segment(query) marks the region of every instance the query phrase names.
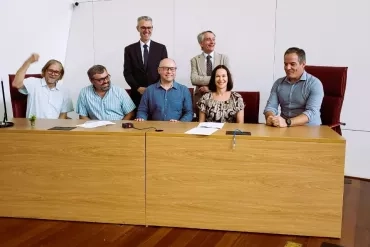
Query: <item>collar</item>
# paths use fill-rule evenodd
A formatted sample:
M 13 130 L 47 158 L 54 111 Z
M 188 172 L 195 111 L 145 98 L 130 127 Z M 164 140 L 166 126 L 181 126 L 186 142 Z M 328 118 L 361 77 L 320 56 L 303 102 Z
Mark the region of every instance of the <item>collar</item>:
M 212 60 L 212 57 L 214 60 L 214 53 L 216 52 L 213 51 L 209 54 L 208 54 L 204 52 L 202 53 L 205 58 L 207 58 L 208 55 L 210 55 Z
M 47 87 L 47 84 L 45 78 L 42 78 L 41 81 L 41 86 L 43 87 Z M 56 90 L 60 90 L 60 85 L 57 83 L 60 81 L 56 81 L 56 85 L 55 88 Z M 50 90 L 52 90 L 51 88 Z
M 173 81 L 172 86 L 171 88 L 178 89 L 179 88 L 179 84 L 175 81 Z M 156 83 L 156 88 L 161 88 L 161 84 L 160 81 Z
M 300 78 L 297 82 L 304 81 L 308 80 L 307 79 L 307 73 L 308 72 L 304 71 Z M 288 79 L 287 80 L 287 75 L 284 80 L 285 82 L 290 83 Z
M 146 44 L 140 40 L 139 39 L 140 45 L 140 47 L 142 47 Z M 146 43 L 148 47 L 149 49 L 150 47 L 151 40 L 150 40 Z

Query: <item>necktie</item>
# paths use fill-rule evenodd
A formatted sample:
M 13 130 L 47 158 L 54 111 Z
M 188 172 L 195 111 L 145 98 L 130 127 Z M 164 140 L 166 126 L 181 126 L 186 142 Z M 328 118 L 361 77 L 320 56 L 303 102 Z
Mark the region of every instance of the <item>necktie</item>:
M 147 68 L 148 58 L 148 53 L 149 55 L 148 49 L 148 45 L 145 44 L 143 47 L 144 47 L 144 62 L 143 60 L 144 64 L 144 68 L 146 69 Z
M 212 70 L 212 66 L 211 57 L 209 54 L 207 57 L 207 76 L 211 76 Z

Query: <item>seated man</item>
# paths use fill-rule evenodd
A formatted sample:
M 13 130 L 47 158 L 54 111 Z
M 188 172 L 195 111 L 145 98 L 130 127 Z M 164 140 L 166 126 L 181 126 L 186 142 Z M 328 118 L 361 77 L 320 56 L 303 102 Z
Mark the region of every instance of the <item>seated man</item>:
M 176 64 L 172 59 L 166 58 L 161 61 L 159 65 L 158 72 L 160 75 L 160 81 L 149 86 L 145 91 L 139 105 L 137 115 L 136 121 L 143 121 L 149 119 L 159 121 L 169 121 L 176 122 L 178 121 L 191 122 L 193 117 L 192 103 L 190 91 L 186 86 L 180 84 L 175 81 L 176 69 Z
M 306 59 L 304 50 L 294 47 L 287 50 L 284 55 L 284 68 L 286 73 L 286 77 L 281 78 L 276 81 L 271 89 L 271 93 L 264 111 L 267 126 L 286 127 L 304 125 L 321 125 L 321 121 L 320 110 L 324 95 L 323 86 L 320 80 L 304 70 Z M 281 108 L 281 115 L 278 117 L 278 109 L 279 103 Z
M 114 85 L 111 85 L 110 76 L 104 66 L 100 65 L 94 65 L 89 69 L 87 73 L 91 83 L 92 84 L 82 89 L 79 95 L 77 103 L 76 111 L 79 115 L 79 119 L 106 120 L 131 120 L 134 116 L 135 105 L 126 90 Z
M 29 77 L 25 79 L 26 72 L 31 65 L 39 60 L 39 54 L 32 54 L 24 63 L 19 70 L 18 70 L 12 83 L 13 87 L 18 89 L 20 93 L 27 95 L 27 106 L 26 117 L 29 118 L 33 115 L 40 119 L 67 119 L 67 113 L 74 110 L 71 98 L 67 90 L 63 86 L 57 83 L 63 78 L 64 73 L 64 69 L 60 61 L 52 59 L 47 62 L 42 69 L 42 78 Z

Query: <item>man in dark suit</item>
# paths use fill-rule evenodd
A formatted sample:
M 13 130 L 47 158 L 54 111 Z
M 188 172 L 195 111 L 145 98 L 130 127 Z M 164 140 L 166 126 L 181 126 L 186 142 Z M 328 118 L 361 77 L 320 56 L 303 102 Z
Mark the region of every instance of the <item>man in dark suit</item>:
M 168 57 L 166 46 L 162 44 L 150 40 L 153 28 L 151 18 L 147 16 L 140 16 L 137 21 L 137 29 L 140 34 L 140 41 L 125 47 L 124 56 L 124 68 L 123 73 L 126 81 L 131 88 L 131 97 L 137 107 L 140 103 L 141 97 L 148 86 L 159 81 L 158 67 L 161 60 Z

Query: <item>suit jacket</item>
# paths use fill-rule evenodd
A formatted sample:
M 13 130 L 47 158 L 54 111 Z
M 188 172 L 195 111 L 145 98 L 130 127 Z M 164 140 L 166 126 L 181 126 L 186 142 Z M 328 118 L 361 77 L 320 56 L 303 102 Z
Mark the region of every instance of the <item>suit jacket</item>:
M 144 68 L 141 49 L 140 45 L 140 41 L 132 44 L 126 47 L 124 51 L 124 65 L 123 74 L 126 81 L 131 88 L 131 97 L 137 107 L 139 105 L 141 98 L 141 94 L 136 90 L 140 87 L 147 87 L 152 84 L 158 82 L 160 77 L 158 73 L 158 67 L 161 60 L 168 57 L 167 52 L 166 46 L 162 44 L 155 42 L 151 39 L 148 58 L 148 63 L 147 68 Z
M 196 86 L 195 92 L 194 95 L 194 103 L 195 103 L 200 99 L 201 95 L 200 91 L 199 93 L 199 88 L 202 86 L 206 86 L 209 84 L 210 76 L 207 76 L 205 57 L 204 57 L 203 53 L 201 54 L 196 56 L 191 59 L 191 81 L 192 85 Z M 229 68 L 230 68 L 230 66 L 229 59 L 227 55 L 221 54 L 214 52 L 214 63 L 213 61 L 212 69 L 219 65 L 224 65 Z

